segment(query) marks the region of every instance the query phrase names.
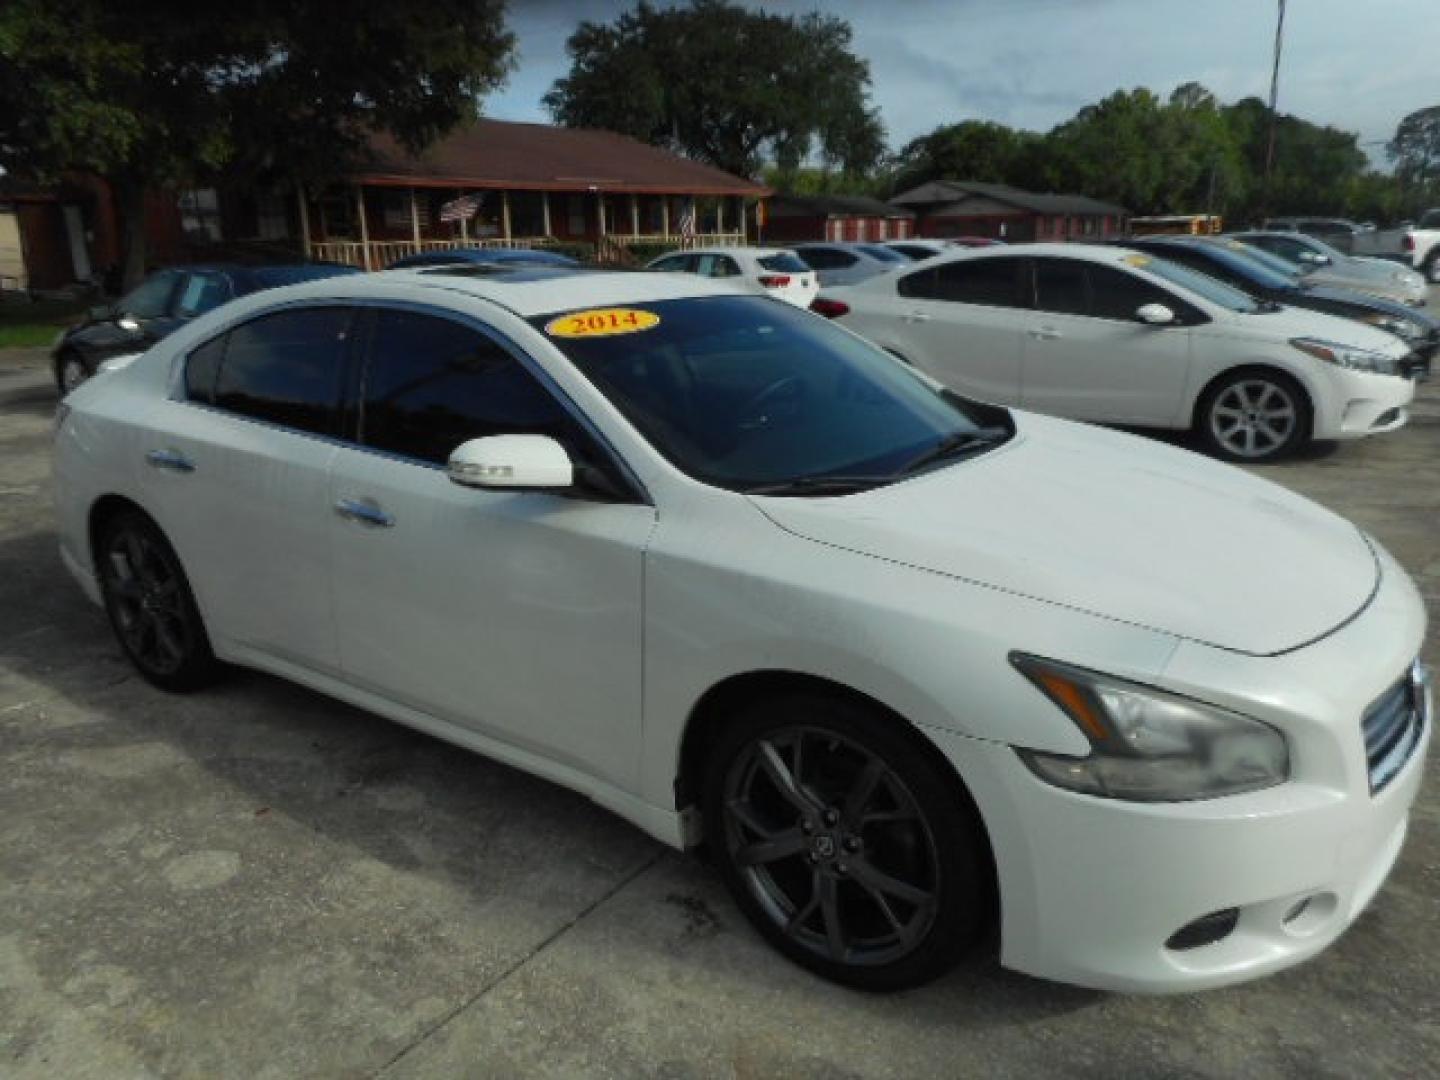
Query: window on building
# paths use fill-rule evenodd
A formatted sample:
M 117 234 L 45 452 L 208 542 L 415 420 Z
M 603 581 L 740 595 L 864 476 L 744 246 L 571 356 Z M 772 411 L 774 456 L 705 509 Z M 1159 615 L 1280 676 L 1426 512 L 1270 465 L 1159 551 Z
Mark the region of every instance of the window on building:
M 242 415 L 317 434 L 338 435 L 341 385 L 351 314 L 350 308 L 316 307 L 277 312 L 240 325 L 229 333 L 215 388 L 214 403 L 217 407 Z
M 588 228 L 586 206 L 586 196 L 578 194 L 568 195 L 566 200 L 567 214 L 567 231 L 569 235 L 574 236 L 586 235 Z
M 543 193 L 531 191 L 516 191 L 509 194 L 512 235 L 518 237 L 540 237 L 546 235 L 544 219 Z
M 444 464 L 455 449 L 469 439 L 500 434 L 547 434 L 575 449 L 578 429 L 564 408 L 513 355 L 488 336 L 458 322 L 415 312 L 386 310 L 377 314 L 366 375 L 362 420 L 362 441 L 369 446 L 436 464 Z
M 177 203 L 180 214 L 182 230 L 187 238 L 193 240 L 219 242 L 223 237 L 218 196 L 214 188 L 188 190 L 181 193 Z

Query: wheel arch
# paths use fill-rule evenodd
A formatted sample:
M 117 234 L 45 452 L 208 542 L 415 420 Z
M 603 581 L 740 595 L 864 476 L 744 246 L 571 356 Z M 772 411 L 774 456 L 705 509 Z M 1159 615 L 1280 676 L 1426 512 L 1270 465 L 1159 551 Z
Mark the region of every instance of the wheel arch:
M 1237 364 L 1216 374 L 1201 387 L 1192 407 L 1190 421 L 1193 430 L 1198 430 L 1203 422 L 1202 412 L 1206 408 L 1213 393 L 1220 384 L 1240 376 L 1249 375 L 1277 376 L 1296 385 L 1302 393 L 1302 410 L 1303 438 L 1308 439 L 1313 435 L 1315 406 L 1315 393 L 1306 380 L 1281 366 L 1261 361 Z
M 916 726 L 893 708 L 869 694 L 829 678 L 791 670 L 769 669 L 733 674 L 708 689 L 692 707 L 682 734 L 675 783 L 676 806 L 683 814 L 699 806 L 707 754 L 719 738 L 727 719 L 756 699 L 782 693 L 808 693 L 845 700 L 889 717 L 908 742 L 935 765 L 964 811 L 971 816 L 981 840 L 993 884 L 999 879 L 986 823 L 971 792 L 952 762 Z

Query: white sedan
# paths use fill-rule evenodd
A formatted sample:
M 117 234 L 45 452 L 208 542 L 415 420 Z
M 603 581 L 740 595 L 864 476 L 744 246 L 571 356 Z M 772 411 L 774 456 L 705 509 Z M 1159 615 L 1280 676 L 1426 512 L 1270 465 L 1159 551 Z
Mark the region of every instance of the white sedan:
M 964 395 L 1070 418 L 1143 427 L 1195 430 L 1213 453 L 1232 460 L 1263 461 L 1290 453 L 1310 439 L 1352 439 L 1403 427 L 1415 389 L 1402 372 L 1409 348 L 1395 335 L 1322 313 L 1261 302 L 1186 266 L 1120 248 L 1077 244 L 1034 244 L 976 250 L 945 256 L 849 287 L 827 289 L 812 306 Z
M 717 247 L 675 252 L 652 261 L 645 269 L 696 274 L 700 276 L 746 283 L 756 291 L 771 295 L 803 308 L 808 307 L 820 290 L 817 273 L 791 250 L 779 248 Z
M 336 278 L 243 299 L 194 321 L 130 364 L 94 378 L 63 400 L 56 427 L 55 482 L 62 560 L 107 617 L 138 672 L 165 691 L 202 687 L 225 661 L 265 670 L 574 788 L 678 849 L 705 843 L 742 912 L 787 957 L 829 978 L 877 990 L 912 985 L 943 972 L 998 919 L 1003 963 L 1034 975 L 1113 989 L 1186 990 L 1250 979 L 1312 957 L 1341 934 L 1378 891 L 1400 851 L 1430 736 L 1422 603 L 1409 577 L 1375 541 L 1318 505 L 1238 470 L 1126 435 L 963 400 L 822 318 L 725 285 L 675 276 L 525 270 L 478 276 L 448 269 Z

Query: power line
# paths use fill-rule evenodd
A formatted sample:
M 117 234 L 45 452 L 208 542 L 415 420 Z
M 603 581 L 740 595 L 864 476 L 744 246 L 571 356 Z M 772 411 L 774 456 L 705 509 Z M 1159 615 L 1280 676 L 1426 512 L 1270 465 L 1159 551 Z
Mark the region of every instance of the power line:
M 1264 178 L 1266 194 L 1268 201 L 1275 149 L 1277 121 L 1278 84 L 1282 47 L 1286 0 L 1278 0 L 1278 14 L 1275 37 L 1271 87 L 1269 103 L 1270 115 Z

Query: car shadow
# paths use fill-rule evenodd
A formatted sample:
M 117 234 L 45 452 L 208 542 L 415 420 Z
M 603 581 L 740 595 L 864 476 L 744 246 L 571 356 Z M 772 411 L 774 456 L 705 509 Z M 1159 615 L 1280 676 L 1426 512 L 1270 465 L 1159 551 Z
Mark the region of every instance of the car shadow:
M 509 881 L 551 873 L 563 862 L 629 889 L 641 887 L 632 875 L 658 872 L 683 883 L 683 899 L 660 910 L 680 927 L 699 910 L 718 912 L 729 946 L 759 953 L 742 974 L 759 988 L 785 982 L 848 1001 L 887 1000 L 836 987 L 800 972 L 763 945 L 702 860 L 672 851 L 576 793 L 287 682 L 253 671 L 230 669 L 218 687 L 181 697 L 156 690 L 134 673 L 113 638 L 104 615 L 81 595 L 59 560 L 53 531 L 0 534 L 0 610 L 11 614 L 0 626 L 0 692 L 13 701 L 0 700 L 0 731 L 32 761 L 121 758 L 136 747 L 163 744 L 184 772 L 197 765 L 219 784 L 201 783 L 197 799 L 240 793 L 254 822 L 287 820 L 301 831 L 358 850 L 394 870 L 437 879 L 483 903 L 499 898 Z M 906 1013 L 945 1024 L 1008 1027 L 1097 1006 L 1109 995 L 1026 978 L 999 967 L 994 940 L 971 961 L 930 986 L 900 994 Z M 632 953 L 616 963 L 677 962 L 656 927 L 638 925 L 625 939 Z M 260 854 L 279 865 L 294 858 L 290 851 L 265 848 Z M 27 708 L 51 715 L 51 725 L 25 720 Z M 88 819 L 109 816 L 103 804 L 84 808 Z M 128 804 L 113 807 L 119 820 L 139 809 Z

